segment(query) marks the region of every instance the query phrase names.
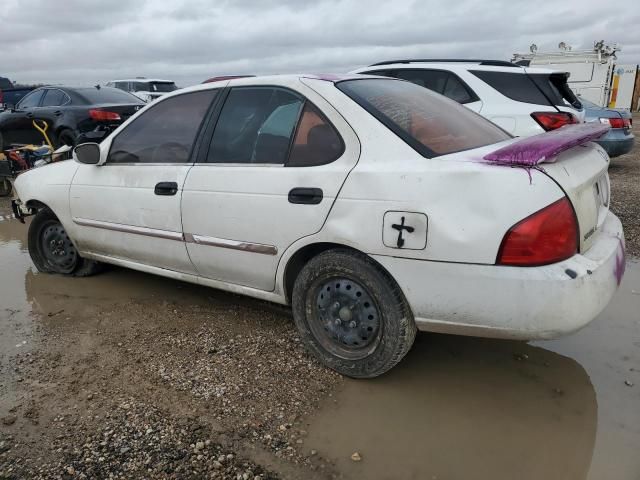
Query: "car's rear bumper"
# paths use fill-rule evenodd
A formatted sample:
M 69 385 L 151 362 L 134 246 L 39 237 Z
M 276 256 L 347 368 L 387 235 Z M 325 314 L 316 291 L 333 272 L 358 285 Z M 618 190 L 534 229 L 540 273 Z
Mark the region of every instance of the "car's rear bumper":
M 596 141 L 607 153 L 611 157 L 615 157 L 629 153 L 633 149 L 634 143 L 634 135 L 623 135 L 625 136 L 612 137 L 606 136 L 601 139 Z
M 586 254 L 579 254 L 559 263 L 538 267 L 515 267 L 422 261 L 383 256 L 373 256 L 398 282 L 412 309 L 419 329 L 430 331 L 501 338 L 531 339 L 556 337 L 579 329 L 594 319 L 610 301 L 620 282 L 624 271 L 624 240 L 622 226 L 618 218 L 610 212 L 592 245 Z

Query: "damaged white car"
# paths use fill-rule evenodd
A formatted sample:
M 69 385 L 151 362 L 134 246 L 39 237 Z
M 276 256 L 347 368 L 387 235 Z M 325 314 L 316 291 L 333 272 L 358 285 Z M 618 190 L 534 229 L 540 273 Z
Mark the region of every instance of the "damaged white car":
M 620 282 L 624 271 L 624 241 L 620 220 L 609 211 L 608 156 L 592 140 L 607 131 L 602 125 L 577 125 L 519 140 L 450 99 L 405 81 L 380 77 L 299 75 L 234 79 L 201 85 L 168 94 L 134 115 L 100 144 L 82 144 L 75 149 L 75 160 L 50 165 L 21 174 L 15 184 L 19 198 L 13 203 L 16 217 L 36 214 L 29 227 L 29 250 L 36 267 L 43 272 L 80 276 L 96 273 L 105 262 L 293 306 L 294 320 L 306 345 L 325 365 L 351 377 L 375 377 L 396 365 L 410 349 L 417 330 L 518 339 L 550 338 L 578 329 L 592 320 L 608 303 Z

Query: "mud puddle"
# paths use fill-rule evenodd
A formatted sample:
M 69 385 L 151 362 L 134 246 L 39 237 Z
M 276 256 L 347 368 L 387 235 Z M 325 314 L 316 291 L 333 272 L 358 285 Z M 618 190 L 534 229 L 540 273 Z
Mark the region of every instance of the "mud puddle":
M 310 424 L 308 446 L 335 461 L 346 478 L 389 479 L 581 479 L 634 480 L 640 478 L 640 290 L 640 262 L 628 262 L 626 277 L 613 301 L 595 321 L 576 334 L 554 341 L 528 343 L 437 335 L 420 335 L 408 357 L 393 372 L 373 381 L 346 380 L 343 389 Z M 357 451 L 363 460 L 355 463 L 349 456 Z
M 408 357 L 393 371 L 374 381 L 345 380 L 320 367 L 300 346 L 288 313 L 269 304 L 119 268 L 85 280 L 38 274 L 32 266 L 25 247 L 26 227 L 11 219 L 6 204 L 0 200 L 0 417 L 11 414 L 18 418 L 11 426 L 0 425 L 0 478 L 22 478 L 38 471 L 68 479 L 84 472 L 91 479 L 112 474 L 118 478 L 166 478 L 165 469 L 202 468 L 176 478 L 199 478 L 200 472 L 218 472 L 220 478 L 235 478 L 250 468 L 260 478 L 475 479 L 579 479 L 638 480 L 640 466 L 640 264 L 629 261 L 625 280 L 611 305 L 591 325 L 576 334 L 553 342 L 528 343 L 421 334 Z M 164 447 L 159 452 L 138 438 L 157 428 Z M 231 453 L 249 458 L 217 470 L 216 460 Z M 105 429 L 118 437 L 113 450 L 101 440 Z M 212 460 L 196 445 L 211 440 Z M 121 422 L 116 414 L 126 407 L 132 411 Z M 77 453 L 79 447 L 90 444 L 93 453 Z M 358 463 L 350 458 L 355 451 L 362 457 Z M 164 470 L 153 470 L 149 457 Z

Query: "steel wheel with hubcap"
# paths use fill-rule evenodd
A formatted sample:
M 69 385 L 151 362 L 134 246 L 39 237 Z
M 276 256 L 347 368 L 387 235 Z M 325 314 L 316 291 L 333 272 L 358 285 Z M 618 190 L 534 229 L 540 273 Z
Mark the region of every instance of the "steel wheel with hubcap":
M 344 249 L 324 251 L 310 260 L 302 269 L 295 280 L 292 298 L 294 320 L 302 338 L 311 352 L 325 365 L 345 375 L 356 378 L 371 378 L 386 372 L 401 360 L 412 346 L 416 332 L 415 322 L 403 294 L 393 279 L 378 264 L 362 253 Z

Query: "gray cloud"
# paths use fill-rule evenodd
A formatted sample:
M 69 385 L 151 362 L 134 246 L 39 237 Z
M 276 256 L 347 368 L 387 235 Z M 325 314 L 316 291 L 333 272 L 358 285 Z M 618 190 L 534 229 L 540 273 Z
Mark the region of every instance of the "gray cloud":
M 508 0 L 447 2 L 399 0 L 393 2 L 344 0 L 185 0 L 181 2 L 160 0 L 67 0 L 60 2 L 45 0 L 3 0 L 0 18 L 3 39 L 0 45 L 0 75 L 24 82 L 80 84 L 92 84 L 120 77 L 145 75 L 176 79 L 181 85 L 197 83 L 210 76 L 239 73 L 269 73 L 343 71 L 384 59 L 414 57 L 476 57 L 509 59 L 514 51 L 527 51 L 530 44 L 535 43 L 542 49 L 553 49 L 561 40 L 577 48 L 590 48 L 595 40 L 616 41 L 623 45 L 620 62 L 637 63 L 640 59 L 640 38 L 634 33 L 640 23 L 640 8 L 603 8 L 602 3 L 571 0 L 560 2 L 537 2 Z

